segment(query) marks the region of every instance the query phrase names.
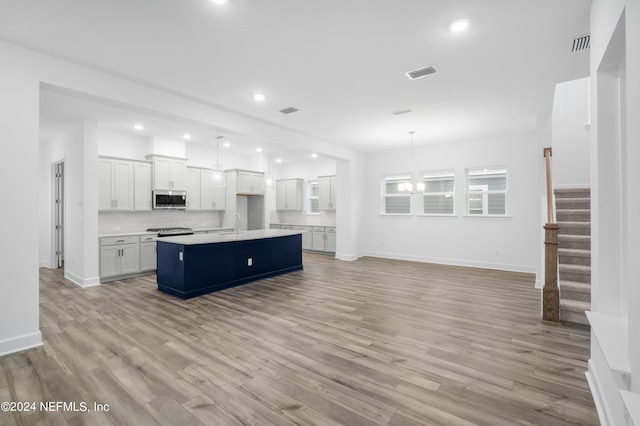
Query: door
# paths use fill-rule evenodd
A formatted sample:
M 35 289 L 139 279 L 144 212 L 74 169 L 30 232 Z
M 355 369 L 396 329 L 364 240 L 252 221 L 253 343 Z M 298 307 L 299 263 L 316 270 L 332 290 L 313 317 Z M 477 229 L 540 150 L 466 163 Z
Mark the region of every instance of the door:
M 325 251 L 335 253 L 336 251 L 336 232 L 335 228 L 325 228 L 326 235 L 325 240 Z
M 55 188 L 54 201 L 54 250 L 55 268 L 61 268 L 64 264 L 64 162 L 59 162 L 54 165 L 54 184 Z

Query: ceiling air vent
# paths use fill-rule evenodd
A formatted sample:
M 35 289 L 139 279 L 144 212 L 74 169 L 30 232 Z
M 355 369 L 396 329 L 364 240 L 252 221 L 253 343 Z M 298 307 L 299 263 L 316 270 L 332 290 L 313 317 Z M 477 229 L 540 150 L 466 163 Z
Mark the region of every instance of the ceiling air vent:
M 437 70 L 434 65 L 430 65 L 426 67 L 425 67 L 405 73 L 409 79 L 414 80 L 437 72 Z
M 404 110 L 400 110 L 392 111 L 393 116 L 394 115 L 400 115 L 412 112 L 412 110 L 410 109 L 402 109 Z
M 582 35 L 584 36 L 580 36 L 573 39 L 571 47 L 571 51 L 572 53 L 581 51 L 586 50 L 590 48 L 590 35 Z
M 293 107 L 289 107 L 278 111 L 284 114 L 290 114 L 299 111 L 299 110 Z

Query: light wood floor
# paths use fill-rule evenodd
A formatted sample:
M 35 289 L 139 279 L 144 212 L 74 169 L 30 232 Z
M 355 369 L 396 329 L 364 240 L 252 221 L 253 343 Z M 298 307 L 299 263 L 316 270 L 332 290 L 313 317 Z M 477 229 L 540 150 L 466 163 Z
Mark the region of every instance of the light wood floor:
M 60 271 L 42 269 L 40 286 L 41 326 L 45 346 L 0 359 L 0 401 L 59 401 L 109 404 L 109 412 L 0 413 L 0 425 L 41 424 L 287 425 L 291 424 L 348 425 L 597 425 L 598 420 L 584 374 L 589 353 L 589 333 L 584 327 L 541 324 L 539 294 L 532 275 L 368 258 L 346 263 L 320 254 L 304 254 L 305 270 L 185 301 L 157 292 L 154 276 L 116 282 L 84 290 L 63 279 Z

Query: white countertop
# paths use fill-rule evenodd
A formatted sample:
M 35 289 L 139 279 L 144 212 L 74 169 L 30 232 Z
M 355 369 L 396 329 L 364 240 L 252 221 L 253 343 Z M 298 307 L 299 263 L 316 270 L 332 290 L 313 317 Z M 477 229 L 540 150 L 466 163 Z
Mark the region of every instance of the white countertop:
M 117 237 L 132 236 L 153 235 L 157 235 L 157 232 L 137 231 L 131 232 L 117 232 L 101 234 L 97 236 L 101 238 L 104 237 Z M 193 228 L 194 232 L 219 231 L 226 231 L 231 232 L 233 228 Z
M 264 239 L 301 234 L 307 231 L 298 230 L 264 229 L 259 230 L 253 230 L 236 232 L 192 235 L 165 237 L 159 238 L 158 241 L 174 243 L 184 245 L 193 245 L 218 243 Z
M 273 222 L 269 224 L 272 225 L 277 225 L 296 226 L 315 227 L 330 227 L 334 228 L 337 226 L 335 225 L 313 224 L 292 223 L 277 223 Z

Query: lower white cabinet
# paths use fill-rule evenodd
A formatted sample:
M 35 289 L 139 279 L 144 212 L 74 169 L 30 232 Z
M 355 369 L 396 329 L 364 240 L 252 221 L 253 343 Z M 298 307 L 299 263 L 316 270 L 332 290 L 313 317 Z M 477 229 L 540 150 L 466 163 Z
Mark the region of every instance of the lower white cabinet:
M 313 227 L 312 240 L 312 250 L 319 251 L 325 251 L 325 227 Z
M 140 265 L 139 236 L 128 236 L 126 237 L 108 237 L 100 239 L 100 279 L 138 273 L 140 270 Z
M 307 231 L 302 233 L 302 249 L 305 250 L 311 250 L 312 248 L 312 229 L 314 229 L 310 226 L 292 226 L 292 229 L 296 230 Z
M 140 237 L 140 272 L 151 271 L 155 271 L 157 268 L 157 257 L 156 253 L 157 243 L 157 236 L 153 235 L 144 235 Z
M 336 227 L 315 227 L 314 225 L 312 235 L 312 250 L 319 251 L 335 253 L 336 249 Z

